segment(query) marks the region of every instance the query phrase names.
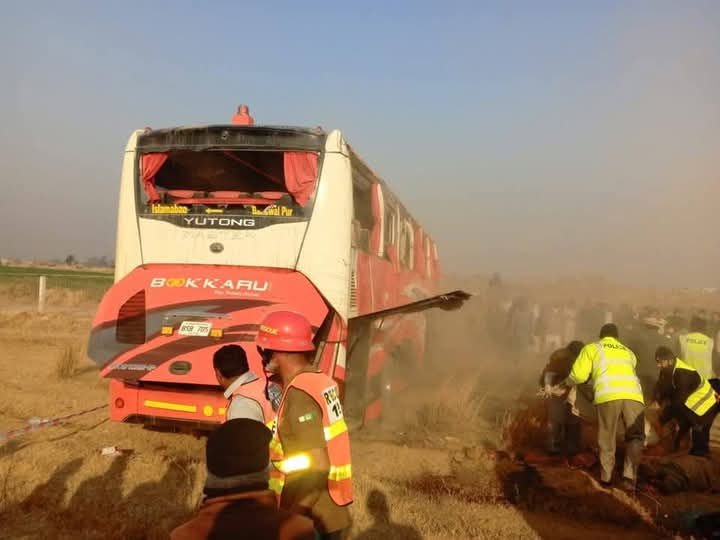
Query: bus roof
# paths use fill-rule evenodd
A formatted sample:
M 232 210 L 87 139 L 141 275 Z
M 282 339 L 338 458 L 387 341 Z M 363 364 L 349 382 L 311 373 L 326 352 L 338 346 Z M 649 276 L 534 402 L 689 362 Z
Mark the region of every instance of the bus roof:
M 327 134 L 319 128 L 308 128 L 281 126 L 203 125 L 205 126 L 185 126 L 147 130 L 139 135 L 137 141 L 137 148 L 141 153 L 162 152 L 172 150 L 194 150 L 199 151 L 214 147 L 221 147 L 227 149 L 247 149 L 272 147 L 279 150 L 323 151 Z

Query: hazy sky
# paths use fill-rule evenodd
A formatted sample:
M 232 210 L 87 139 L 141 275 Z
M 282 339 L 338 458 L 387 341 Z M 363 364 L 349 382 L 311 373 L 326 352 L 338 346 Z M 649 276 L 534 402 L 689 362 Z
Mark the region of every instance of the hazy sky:
M 47 257 L 110 255 L 114 252 L 116 200 L 122 153 L 128 134 L 137 127 L 226 122 L 239 102 L 249 103 L 258 122 L 343 128 L 350 142 L 389 183 L 438 241 L 445 268 L 475 272 L 498 270 L 511 274 L 598 272 L 635 282 L 720 287 L 720 2 L 356 2 L 354 7 L 339 2 L 50 2 L 5 0 L 0 19 L 0 225 L 0 256 Z

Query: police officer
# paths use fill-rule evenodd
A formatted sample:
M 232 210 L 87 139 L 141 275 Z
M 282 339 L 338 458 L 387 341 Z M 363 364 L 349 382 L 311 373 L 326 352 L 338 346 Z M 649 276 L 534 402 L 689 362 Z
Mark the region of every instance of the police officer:
M 703 318 L 697 317 L 693 317 L 690 324 L 690 333 L 679 335 L 679 342 L 678 353 L 680 358 L 687 364 L 691 366 L 706 380 L 711 384 L 716 391 L 720 391 L 720 381 L 718 381 L 713 368 L 713 360 L 714 340 L 706 334 L 706 322 Z
M 638 467 L 644 441 L 644 403 L 642 387 L 635 371 L 637 361 L 634 353 L 620 342 L 618 330 L 615 324 L 608 323 L 601 328 L 598 342 L 589 344 L 584 347 L 575 361 L 569 375 L 564 384 L 570 386 L 579 385 L 591 380 L 594 392 L 594 403 L 597 409 L 599 426 L 598 435 L 598 443 L 600 450 L 601 474 L 601 482 L 606 488 L 611 485 L 615 462 L 616 436 L 618 424 L 622 417 L 625 427 L 626 452 L 623 476 L 623 489 L 634 492 Z
M 288 311 L 278 311 L 268 315 L 261 323 L 256 341 L 266 369 L 280 382 L 283 390 L 270 449 L 270 457 L 274 467 L 271 471 L 270 487 L 280 496 L 280 507 L 311 517 L 324 539 L 341 538 L 344 530 L 350 526 L 349 506 L 352 502 L 352 478 L 349 434 L 343 415 L 337 383 L 325 374 L 314 369 L 312 364 L 315 350 L 311 325 L 302 314 Z
M 710 430 L 719 411 L 718 396 L 706 379 L 704 379 L 696 369 L 682 360 L 677 358 L 673 351 L 666 347 L 659 347 L 656 352 L 656 362 L 661 371 L 657 382 L 656 397 L 659 402 L 665 402 L 664 407 L 659 418 L 661 424 L 666 424 L 674 418 L 679 422 L 681 432 L 688 428 L 692 428 L 692 445 L 690 451 L 691 455 L 707 457 L 710 455 L 709 446 Z

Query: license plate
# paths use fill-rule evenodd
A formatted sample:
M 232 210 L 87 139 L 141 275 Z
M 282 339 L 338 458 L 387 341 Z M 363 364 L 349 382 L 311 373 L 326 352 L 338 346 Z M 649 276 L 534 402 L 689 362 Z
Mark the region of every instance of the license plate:
M 188 336 L 205 336 L 203 337 L 209 336 L 212 325 L 208 322 L 185 321 L 181 323 L 178 332 L 179 335 Z

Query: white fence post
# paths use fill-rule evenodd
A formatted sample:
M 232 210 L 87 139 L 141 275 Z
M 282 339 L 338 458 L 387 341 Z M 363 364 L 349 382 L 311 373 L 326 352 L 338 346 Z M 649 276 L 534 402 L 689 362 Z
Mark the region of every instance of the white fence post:
M 39 276 L 39 281 L 38 304 L 38 312 L 43 313 L 45 309 L 46 299 L 46 276 Z

